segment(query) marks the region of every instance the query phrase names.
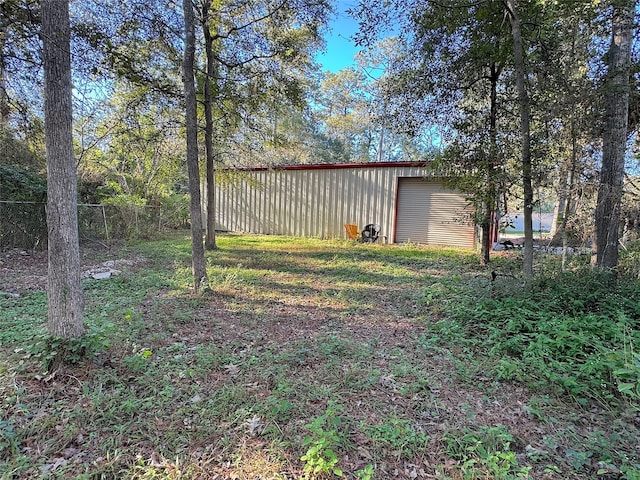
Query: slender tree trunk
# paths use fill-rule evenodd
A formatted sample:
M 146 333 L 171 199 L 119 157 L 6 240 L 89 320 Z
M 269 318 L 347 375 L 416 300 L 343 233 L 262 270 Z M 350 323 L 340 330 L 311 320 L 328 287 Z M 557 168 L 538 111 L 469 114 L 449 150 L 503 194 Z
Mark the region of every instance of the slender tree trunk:
M 571 183 L 570 174 L 576 159 L 576 155 L 577 141 L 575 135 L 575 122 L 572 116 L 571 121 L 570 137 L 571 139 L 571 154 L 569 159 L 563 158 L 557 173 L 557 178 L 554 184 L 556 199 L 554 206 L 553 217 L 550 233 L 552 245 L 558 244 L 558 240 L 563 236 L 567 218 L 565 213 L 572 189 L 570 185 Z
M 562 271 L 566 271 L 566 264 L 569 239 L 567 230 L 569 218 L 572 213 L 572 199 L 575 183 L 575 170 L 577 162 L 575 158 L 569 175 L 568 188 L 564 209 L 562 221 L 560 226 L 561 230 L 562 244 Z
M 194 291 L 199 291 L 202 286 L 208 287 L 202 232 L 202 213 L 197 135 L 197 102 L 194 75 L 195 51 L 195 25 L 192 0 L 183 0 L 183 5 L 185 28 L 185 46 L 183 62 L 183 77 L 186 111 L 186 157 L 189 180 L 190 202 L 190 215 L 192 239 L 192 264 L 194 279 Z
M 47 167 L 48 282 L 48 330 L 51 335 L 68 339 L 78 337 L 84 333 L 83 318 L 84 297 L 81 284 L 77 208 L 77 183 L 72 134 L 72 84 L 71 80 L 69 0 L 43 0 L 41 4 L 44 75 L 45 136 Z
M 564 201 L 562 215 L 562 219 L 559 227 L 562 240 L 562 271 L 566 271 L 566 266 L 568 243 L 568 221 L 573 212 L 573 197 L 575 186 L 575 181 L 578 164 L 578 149 L 576 120 L 572 117 L 571 131 L 572 143 L 570 168 L 567 181 L 565 185 L 566 190 L 564 194 Z
M 0 8 L 0 129 L 7 128 L 9 117 L 9 100 L 7 92 L 6 67 L 5 47 L 6 43 L 7 31 L 6 21 Z
M 497 190 L 496 167 L 498 161 L 497 132 L 497 86 L 500 73 L 500 67 L 494 63 L 491 67 L 490 113 L 489 136 L 490 145 L 486 168 L 486 196 L 484 202 L 484 209 L 482 221 L 481 256 L 481 261 L 483 265 L 488 265 L 490 261 L 490 253 L 492 245 L 492 240 L 491 236 L 493 215 L 496 209 L 497 199 Z
M 552 244 L 557 244 L 557 240 L 562 233 L 561 228 L 564 218 L 563 216 L 567 199 L 568 189 L 568 173 L 563 165 L 558 172 L 558 177 L 555 183 L 554 187 L 556 194 L 556 200 L 554 204 L 553 219 L 549 235 L 552 237 Z
M 635 2 L 630 0 L 614 2 L 611 45 L 608 54 L 608 70 L 605 88 L 605 126 L 603 134 L 603 156 L 595 218 L 595 267 L 613 270 L 618 266 L 620 219 L 620 210 L 623 191 L 624 164 L 627 136 L 629 96 L 630 90 L 630 64 Z
M 202 25 L 204 39 L 205 43 L 206 67 L 206 72 L 204 88 L 205 132 L 206 172 L 206 191 L 207 195 L 206 200 L 207 222 L 205 246 L 209 250 L 214 250 L 217 248 L 215 235 L 216 218 L 215 195 L 215 173 L 214 150 L 213 134 L 214 130 L 213 117 L 213 104 L 212 83 L 216 76 L 215 61 L 212 42 L 213 42 L 209 22 L 209 2 L 204 2 L 203 8 Z
M 515 0 L 506 0 L 512 31 L 514 54 L 514 62 L 519 103 L 520 107 L 521 131 L 521 155 L 524 207 L 524 230 L 523 271 L 524 277 L 528 279 L 533 276 L 533 224 L 532 220 L 533 206 L 532 167 L 530 144 L 530 102 L 525 83 L 526 71 L 520 21 Z

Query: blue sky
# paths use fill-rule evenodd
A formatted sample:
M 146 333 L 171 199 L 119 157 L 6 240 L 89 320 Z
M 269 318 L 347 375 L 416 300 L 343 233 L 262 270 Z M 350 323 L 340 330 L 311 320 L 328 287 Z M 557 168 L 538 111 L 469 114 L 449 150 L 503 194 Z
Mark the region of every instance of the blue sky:
M 328 70 L 334 73 L 354 64 L 353 58 L 358 50 L 350 37 L 358 31 L 358 23 L 346 14 L 347 9 L 357 6 L 357 0 L 338 0 L 334 2 L 337 12 L 329 26 L 330 30 L 327 34 L 326 40 L 327 40 L 326 52 L 317 56 L 317 60 L 322 64 L 324 70 Z

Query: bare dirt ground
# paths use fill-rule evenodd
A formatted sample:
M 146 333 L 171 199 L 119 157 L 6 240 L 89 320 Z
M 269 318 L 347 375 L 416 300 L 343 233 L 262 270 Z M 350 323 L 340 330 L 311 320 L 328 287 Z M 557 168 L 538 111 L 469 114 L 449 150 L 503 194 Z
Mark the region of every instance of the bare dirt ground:
M 30 251 L 19 249 L 13 249 L 0 252 L 0 292 L 4 292 L 10 294 L 19 295 L 26 291 L 34 291 L 46 289 L 47 272 L 47 251 Z
M 0 252 L 0 294 L 12 296 L 19 296 L 28 291 L 41 291 L 46 290 L 47 283 L 48 251 L 35 250 L 11 249 Z M 82 278 L 107 278 L 111 275 L 119 275 L 122 270 L 145 261 L 142 257 L 126 258 L 114 258 L 113 249 L 105 246 L 82 247 L 81 256 Z

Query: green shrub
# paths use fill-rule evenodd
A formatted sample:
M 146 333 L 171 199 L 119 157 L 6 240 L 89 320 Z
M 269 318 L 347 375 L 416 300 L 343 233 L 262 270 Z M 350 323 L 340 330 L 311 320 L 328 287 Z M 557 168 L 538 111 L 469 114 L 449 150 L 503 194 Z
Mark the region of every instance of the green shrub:
M 46 175 L 17 166 L 9 165 L 0 165 L 0 200 L 23 201 L 46 202 L 47 186 Z
M 623 393 L 628 394 L 636 388 L 638 377 L 634 361 L 629 354 L 623 355 L 625 346 L 637 344 L 640 339 L 638 324 L 640 317 L 640 282 L 632 281 L 612 282 L 610 276 L 601 272 L 585 271 L 577 273 L 566 273 L 537 279 L 521 289 L 497 298 L 484 294 L 474 299 L 470 286 L 463 295 L 438 301 L 445 313 L 451 316 L 463 331 L 464 338 L 457 341 L 481 350 L 489 357 L 494 375 L 502 379 L 524 381 L 534 386 L 561 390 L 579 399 L 588 397 L 607 402 L 617 401 Z M 432 285 L 427 291 L 427 302 L 434 302 Z M 449 290 L 455 292 L 465 288 L 461 281 L 458 286 Z
M 109 338 L 113 331 L 114 325 L 108 322 L 99 326 L 94 324 L 93 322 L 85 321 L 86 333 L 80 337 L 75 339 L 65 339 L 58 337 L 53 337 L 43 331 L 34 337 L 32 344 L 26 349 L 32 357 L 39 360 L 42 370 L 48 373 L 60 358 L 64 358 L 65 363 L 70 364 L 77 364 L 90 359 L 107 350 L 110 346 L 110 342 Z
M 174 194 L 162 199 L 161 203 L 162 213 L 161 223 L 163 228 L 176 229 L 184 229 L 188 228 L 190 220 L 190 212 L 189 195 L 185 194 Z
M 111 237 L 124 239 L 137 237 L 148 238 L 159 229 L 159 224 L 157 216 L 161 209 L 151 206 L 147 206 L 147 201 L 139 196 L 135 195 L 119 194 L 103 201 L 104 206 Z
M 626 243 L 625 248 L 620 250 L 620 255 L 618 268 L 620 273 L 624 276 L 633 278 L 640 279 L 640 240 L 635 240 L 627 244 Z
M 47 189 L 46 177 L 40 173 L 17 166 L 11 165 L 0 165 L 0 217 L 0 247 L 25 248 L 45 247 L 47 235 L 45 208 Z

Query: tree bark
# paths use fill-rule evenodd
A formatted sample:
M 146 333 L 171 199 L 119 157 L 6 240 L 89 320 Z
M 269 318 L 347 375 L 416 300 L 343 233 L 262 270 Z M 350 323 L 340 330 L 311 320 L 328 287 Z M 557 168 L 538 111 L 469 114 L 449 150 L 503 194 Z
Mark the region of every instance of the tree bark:
M 563 164 L 560 169 L 557 190 L 558 197 L 554 211 L 553 227 L 551 232 L 552 238 L 552 243 L 556 244 L 561 240 L 562 250 L 562 271 L 566 271 L 566 264 L 568 244 L 568 225 L 569 219 L 573 213 L 573 198 L 575 187 L 575 182 L 578 166 L 578 131 L 576 118 L 572 115 L 570 121 L 571 125 L 570 128 L 571 150 L 569 161 L 563 160 Z
M 563 164 L 558 172 L 558 176 L 554 184 L 554 189 L 556 194 L 556 198 L 554 204 L 553 219 L 549 235 L 552 239 L 552 244 L 556 244 L 559 238 L 562 234 L 562 224 L 564 220 L 563 216 L 567 200 L 569 179 L 563 160 Z
M 6 128 L 8 124 L 10 111 L 9 108 L 9 100 L 7 91 L 6 70 L 6 61 L 4 49 L 5 49 L 7 32 L 4 18 L 2 17 L 0 11 L 0 129 Z
M 71 78 L 69 0 L 43 0 L 41 4 L 44 75 L 45 138 L 47 167 L 48 283 L 48 330 L 51 335 L 68 339 L 78 337 L 84 333 L 83 318 L 84 298 L 81 283 L 77 207 L 77 181 L 73 147 L 72 126 L 72 82 Z
M 614 270 L 618 267 L 620 220 L 620 210 L 623 191 L 625 150 L 626 150 L 630 85 L 631 44 L 633 39 L 634 1 L 627 0 L 620 2 L 613 2 L 612 35 L 608 56 L 608 69 L 605 87 L 605 125 L 603 135 L 603 149 L 602 164 L 595 217 L 595 266 L 602 269 Z
M 492 240 L 491 236 L 492 228 L 492 219 L 497 207 L 497 191 L 496 166 L 498 163 L 498 152 L 497 127 L 498 111 L 497 90 L 498 82 L 501 72 L 501 67 L 493 62 L 490 69 L 491 73 L 490 80 L 491 84 L 490 89 L 490 108 L 489 137 L 490 145 L 486 168 L 486 175 L 487 183 L 485 187 L 486 195 L 484 202 L 484 210 L 482 219 L 481 256 L 481 264 L 488 265 L 490 261 L 490 253 L 492 245 Z
M 189 180 L 190 202 L 190 216 L 192 240 L 192 266 L 194 278 L 194 289 L 197 293 L 202 286 L 208 289 L 208 283 L 202 233 L 202 213 L 197 135 L 197 103 L 194 74 L 195 52 L 195 24 L 192 0 L 183 0 L 183 5 L 185 29 L 185 46 L 183 62 L 183 77 L 186 113 L 186 158 Z
M 203 33 L 205 44 L 206 68 L 206 72 L 204 88 L 205 132 L 206 176 L 206 201 L 207 221 L 205 245 L 208 251 L 217 249 L 215 233 L 216 219 L 215 194 L 215 161 L 213 135 L 214 131 L 213 116 L 213 105 L 212 82 L 216 77 L 215 61 L 212 42 L 213 42 L 209 22 L 209 12 L 210 4 L 205 0 L 203 10 L 202 23 Z
M 532 167 L 530 144 L 530 101 L 525 83 L 526 73 L 523 44 L 520 21 L 517 9 L 516 0 L 506 0 L 506 4 L 512 31 L 514 54 L 514 63 L 520 111 L 521 149 L 521 162 L 524 204 L 523 210 L 524 214 L 524 238 L 523 261 L 523 276 L 528 279 L 533 276 L 533 224 L 532 220 L 533 206 Z

